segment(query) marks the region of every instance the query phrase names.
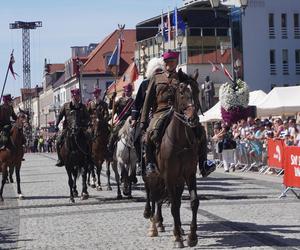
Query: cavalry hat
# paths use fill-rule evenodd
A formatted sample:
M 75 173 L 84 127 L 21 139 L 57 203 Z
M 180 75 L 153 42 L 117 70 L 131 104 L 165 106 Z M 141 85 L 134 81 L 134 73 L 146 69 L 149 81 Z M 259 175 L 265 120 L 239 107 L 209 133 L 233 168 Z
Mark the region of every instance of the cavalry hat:
M 5 94 L 7 95 L 3 95 L 3 99 L 4 103 L 6 101 L 12 101 L 12 99 L 11 94 Z
M 131 84 L 128 84 L 123 87 L 125 92 L 130 92 L 134 89 L 133 88 Z
M 101 89 L 97 87 L 96 87 L 93 92 L 93 94 L 100 94 L 101 93 Z
M 179 52 L 169 50 L 163 53 L 163 58 L 165 61 L 168 60 L 176 59 L 176 61 L 179 57 Z
M 74 96 L 79 96 L 80 95 L 80 91 L 77 87 L 76 89 L 72 89 L 71 91 L 71 95 Z

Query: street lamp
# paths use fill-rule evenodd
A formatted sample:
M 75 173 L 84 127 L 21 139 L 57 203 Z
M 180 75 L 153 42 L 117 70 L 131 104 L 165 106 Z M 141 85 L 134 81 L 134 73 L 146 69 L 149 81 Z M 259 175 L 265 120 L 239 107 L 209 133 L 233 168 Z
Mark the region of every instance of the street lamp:
M 177 42 L 179 49 L 179 64 L 181 64 L 182 60 L 181 49 L 184 38 L 184 35 L 182 31 L 180 30 L 178 30 L 177 38 Z
M 155 39 L 156 42 L 158 46 L 158 55 L 160 58 L 161 52 L 161 46 L 163 42 L 163 34 L 162 36 L 161 32 L 160 32 L 156 34 Z

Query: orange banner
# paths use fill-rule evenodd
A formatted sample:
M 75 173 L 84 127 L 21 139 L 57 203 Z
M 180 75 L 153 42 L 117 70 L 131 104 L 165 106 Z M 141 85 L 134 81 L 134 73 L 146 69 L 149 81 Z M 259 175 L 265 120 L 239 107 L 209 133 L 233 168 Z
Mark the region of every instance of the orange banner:
M 285 152 L 284 171 L 284 183 L 286 187 L 295 187 L 300 188 L 300 147 L 292 146 L 288 146 L 290 147 L 285 147 Z
M 275 168 L 280 168 L 280 169 L 284 168 L 284 151 L 285 147 L 284 145 L 284 141 L 279 139 L 269 139 L 268 142 L 268 166 Z

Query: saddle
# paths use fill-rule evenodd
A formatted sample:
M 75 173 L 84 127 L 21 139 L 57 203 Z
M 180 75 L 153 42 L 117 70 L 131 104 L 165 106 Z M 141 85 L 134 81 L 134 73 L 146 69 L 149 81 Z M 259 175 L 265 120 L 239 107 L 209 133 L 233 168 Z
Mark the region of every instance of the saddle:
M 153 129 L 150 135 L 150 137 L 151 141 L 155 144 L 157 149 L 159 149 L 160 144 L 166 129 L 169 124 L 170 123 L 173 112 L 173 109 L 170 109 L 170 110 L 162 114 L 157 120 L 153 127 Z

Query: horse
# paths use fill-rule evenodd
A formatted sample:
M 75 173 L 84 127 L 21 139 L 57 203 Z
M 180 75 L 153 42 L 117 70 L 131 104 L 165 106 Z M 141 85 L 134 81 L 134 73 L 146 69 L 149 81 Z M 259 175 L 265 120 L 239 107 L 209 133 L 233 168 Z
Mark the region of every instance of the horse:
M 96 187 L 98 191 L 101 191 L 102 189 L 100 177 L 102 168 L 102 164 L 106 161 L 107 171 L 106 169 L 107 179 L 107 190 L 112 190 L 110 180 L 110 162 L 108 158 L 108 151 L 107 146 L 109 138 L 110 131 L 108 122 L 103 119 L 104 118 L 99 115 L 93 119 L 92 128 L 93 139 L 92 144 L 92 155 L 93 163 L 89 170 L 88 179 L 88 183 L 90 183 L 90 173 L 92 176 L 92 183 L 91 187 Z M 96 167 L 97 179 L 97 187 L 95 184 L 96 178 L 94 168 L 94 163 Z M 118 175 L 115 173 L 116 177 Z
M 132 183 L 135 177 L 137 158 L 134 143 L 134 135 L 135 131 L 131 124 L 131 117 L 128 117 L 119 132 L 119 140 L 117 143 L 116 149 L 114 153 L 113 162 L 113 169 L 117 169 L 121 175 L 121 179 L 123 192 L 123 195 L 127 196 L 132 199 Z M 117 198 L 122 198 L 119 188 L 119 182 L 116 177 L 118 188 L 118 194 Z
M 84 200 L 90 198 L 87 189 L 87 179 L 88 163 L 91 157 L 90 150 L 90 146 L 87 137 L 85 133 L 85 128 L 79 127 L 75 124 L 67 128 L 66 135 L 62 146 L 60 149 L 61 156 L 65 165 L 65 168 L 68 175 L 68 182 L 70 190 L 70 202 L 74 204 L 75 200 L 74 197 L 78 197 L 78 193 L 76 185 L 76 181 L 81 172 L 82 178 L 82 188 L 81 199 Z
M 24 154 L 24 150 L 23 146 L 26 141 L 23 132 L 23 125 L 25 121 L 23 116 L 18 116 L 17 120 L 13 125 L 10 131 L 10 138 L 8 144 L 6 148 L 0 151 L 0 168 L 2 171 L 2 181 L 0 191 L 0 201 L 2 202 L 4 201 L 3 196 L 3 191 L 8 175 L 8 167 L 11 174 L 12 169 L 15 168 L 16 177 L 17 185 L 17 191 L 19 199 L 23 199 L 24 197 L 21 191 L 20 182 L 20 170 L 22 161 Z M 10 174 L 10 178 L 12 181 L 12 177 Z
M 198 240 L 196 232 L 197 228 L 197 213 L 199 205 L 199 200 L 197 194 L 196 181 L 196 177 L 198 158 L 198 143 L 193 130 L 198 125 L 198 119 L 195 107 L 195 98 L 193 92 L 196 82 L 190 77 L 184 81 L 181 81 L 176 91 L 174 104 L 169 124 L 167 126 L 156 155 L 157 164 L 159 169 L 159 173 L 154 173 L 149 176 L 143 177 L 147 194 L 147 199 L 144 214 L 144 218 L 150 218 L 150 226 L 148 236 L 153 237 L 158 235 L 157 227 L 164 232 L 163 220 L 161 212 L 162 203 L 167 200 L 171 203 L 171 211 L 174 221 L 174 226 L 173 233 L 175 237 L 175 246 L 179 248 L 184 248 L 182 235 L 183 231 L 181 227 L 180 210 L 182 194 L 186 183 L 189 191 L 192 214 L 192 220 L 190 226 L 190 231 L 187 241 L 188 246 L 192 247 L 198 244 Z M 155 216 L 155 203 L 157 206 L 157 213 Z

